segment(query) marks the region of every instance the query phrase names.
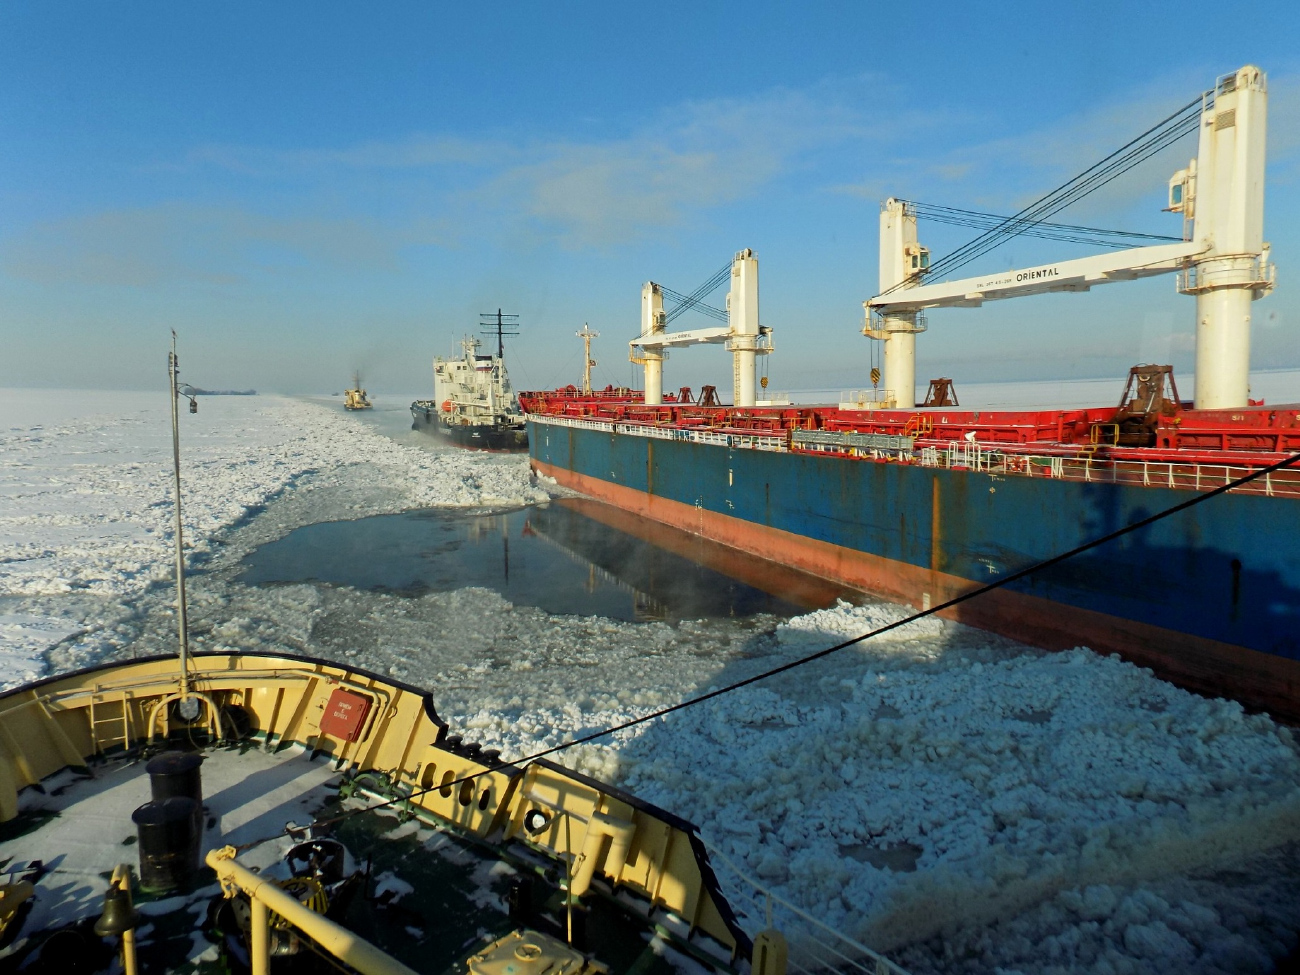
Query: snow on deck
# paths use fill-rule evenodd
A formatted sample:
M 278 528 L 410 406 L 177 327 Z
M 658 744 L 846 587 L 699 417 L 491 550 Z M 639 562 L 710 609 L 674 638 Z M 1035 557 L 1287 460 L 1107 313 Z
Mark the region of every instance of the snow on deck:
M 152 798 L 144 760 L 96 766 L 91 779 L 66 771 L 45 781 L 46 794 L 28 789 L 22 795 L 23 814 L 53 814 L 40 828 L 0 844 L 0 858 L 7 859 L 6 872 L 21 876 L 34 861 L 42 861 L 47 871 L 36 884 L 34 907 L 22 930 L 29 934 L 100 914 L 110 874 L 118 863 L 129 863 L 138 874 L 139 849 L 131 812 Z M 293 746 L 275 754 L 256 749 L 215 749 L 207 751 L 201 770 L 207 819 L 217 821 L 204 831 L 201 856 L 211 849 L 275 838 L 240 858 L 246 866 L 264 867 L 281 859 L 293 843 L 281 834 L 287 824 L 308 824 L 328 793 L 322 787 L 338 776 L 328 763 L 308 761 L 305 750 Z M 141 905 L 147 915 L 153 905 Z
M 902 947 L 901 961 L 916 972 L 1049 972 L 1266 971 L 1296 943 L 1300 897 L 1300 761 L 1291 732 L 1234 704 L 1189 695 L 1131 665 L 1084 650 L 1047 654 L 961 626 L 930 618 L 781 678 L 560 756 L 698 823 L 707 839 L 782 898 L 871 944 Z M 520 504 L 540 498 L 523 458 L 418 449 L 383 436 L 376 418 L 347 416 L 340 407 L 265 397 L 204 398 L 198 417 L 183 416 L 187 522 L 196 563 L 191 609 L 195 648 L 298 652 L 344 660 L 432 689 L 442 717 L 513 758 L 626 719 L 896 619 L 902 611 L 885 603 L 836 607 L 794 619 L 636 624 L 547 614 L 477 588 L 407 597 L 306 584 L 254 590 L 236 579 L 238 552 L 305 522 L 428 505 Z M 0 678 L 13 685 L 38 669 L 170 648 L 168 437 L 166 397 L 107 394 L 44 394 L 48 415 L 0 413 L 0 531 Z

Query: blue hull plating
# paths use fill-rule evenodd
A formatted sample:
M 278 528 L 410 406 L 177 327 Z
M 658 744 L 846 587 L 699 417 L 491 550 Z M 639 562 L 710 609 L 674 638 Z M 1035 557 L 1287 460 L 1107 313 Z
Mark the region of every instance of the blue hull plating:
M 1196 496 L 1187 490 L 999 475 L 797 453 L 762 451 L 561 426 L 532 419 L 530 437 L 532 458 L 548 467 L 851 550 L 980 583 L 1060 553 Z M 1008 587 L 1019 592 L 1069 606 L 1295 661 L 1300 660 L 1300 500 L 1233 493 L 1217 497 Z

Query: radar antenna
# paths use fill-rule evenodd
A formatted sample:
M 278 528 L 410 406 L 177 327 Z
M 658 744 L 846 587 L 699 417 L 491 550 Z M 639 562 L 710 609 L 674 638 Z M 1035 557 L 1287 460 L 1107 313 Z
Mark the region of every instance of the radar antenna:
M 496 334 L 498 341 L 498 359 L 504 359 L 504 336 L 518 336 L 519 318 L 518 314 L 503 314 L 500 308 L 494 313 L 480 313 L 480 323 L 489 327 L 480 328 L 482 332 L 487 335 Z

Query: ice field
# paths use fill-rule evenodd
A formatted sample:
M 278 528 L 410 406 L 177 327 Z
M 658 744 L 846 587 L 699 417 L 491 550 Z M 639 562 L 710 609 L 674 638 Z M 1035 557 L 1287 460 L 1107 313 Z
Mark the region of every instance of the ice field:
M 892 956 L 914 972 L 1265 972 L 1296 946 L 1300 925 L 1300 753 L 1290 730 L 1230 703 L 1192 696 L 1127 663 L 1082 649 L 1051 655 L 938 619 L 925 619 L 790 674 L 563 754 L 565 760 L 696 822 L 706 840 L 744 871 L 794 905 Z M 327 586 L 249 587 L 236 579 L 243 555 L 301 525 L 425 506 L 508 507 L 544 500 L 547 485 L 532 482 L 525 458 L 440 449 L 397 434 L 405 401 L 362 417 L 330 404 L 260 396 L 202 398 L 198 416 L 183 415 L 182 452 L 194 646 L 308 653 L 347 661 L 430 688 L 445 720 L 512 759 L 651 710 L 897 619 L 903 610 L 880 602 L 845 604 L 799 617 L 636 623 L 550 614 L 471 588 L 412 597 Z M 0 391 L 0 682 L 10 687 L 40 674 L 172 647 L 170 432 L 165 394 Z

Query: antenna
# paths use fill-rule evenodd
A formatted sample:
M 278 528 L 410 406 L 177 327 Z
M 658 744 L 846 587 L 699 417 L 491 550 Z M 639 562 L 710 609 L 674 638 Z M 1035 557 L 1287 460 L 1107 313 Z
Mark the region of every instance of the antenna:
M 507 335 L 513 336 L 518 335 L 519 319 L 518 314 L 503 314 L 500 308 L 494 313 L 480 313 L 480 324 L 490 326 L 481 329 L 482 333 L 490 335 L 495 333 L 498 339 L 498 359 L 504 359 L 504 349 L 503 338 Z
M 189 671 L 189 649 L 181 500 L 178 399 L 183 396 L 189 400 L 189 413 L 197 413 L 196 388 L 178 381 L 179 369 L 176 348 L 177 336 L 173 328 L 171 348 L 168 359 L 168 372 L 170 389 L 173 455 L 175 569 L 177 590 L 177 618 L 180 670 L 177 694 L 163 699 L 164 704 L 175 701 L 178 715 L 186 722 L 195 721 L 206 706 L 210 731 L 216 739 L 222 738 L 219 711 L 209 696 L 192 688 Z M 154 720 L 151 716 L 148 737 L 152 740 L 154 733 Z M 167 719 L 164 714 L 162 727 L 167 728 Z
M 591 340 L 599 336 L 599 332 L 590 329 L 588 324 L 584 323 L 583 329 L 574 334 L 583 339 L 585 348 L 583 390 L 584 395 L 590 395 L 591 391 L 590 377 L 592 367 L 597 364 L 595 360 L 591 358 Z
M 189 705 L 189 653 L 187 607 L 184 566 L 181 501 L 181 487 L 179 441 L 178 397 L 182 395 L 178 378 L 179 369 L 176 348 L 177 334 L 173 328 L 171 349 L 168 360 L 168 369 L 170 389 L 172 434 L 173 443 L 175 568 L 177 592 L 177 619 L 180 661 L 180 700 Z M 191 412 L 197 412 L 197 401 L 191 396 Z M 198 716 L 195 708 L 193 716 Z

